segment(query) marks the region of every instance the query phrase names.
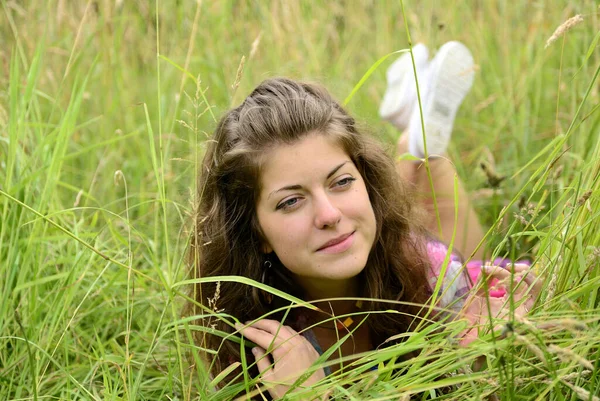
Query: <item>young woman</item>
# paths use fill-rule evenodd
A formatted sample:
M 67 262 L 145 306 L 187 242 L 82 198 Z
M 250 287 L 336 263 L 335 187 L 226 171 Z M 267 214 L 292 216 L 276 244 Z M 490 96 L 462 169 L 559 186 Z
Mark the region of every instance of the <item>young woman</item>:
M 298 308 L 284 309 L 290 303 L 254 287 L 234 282 L 196 284 L 190 310 L 199 315 L 208 309 L 218 310 L 231 318 L 205 318 L 203 324 L 225 333 L 237 333 L 258 346 L 246 350 L 246 361 L 256 361 L 253 375 L 261 374 L 263 383 L 273 383 L 268 390 L 273 399 L 281 398 L 317 358 L 350 330 L 356 329 L 351 340 L 344 342 L 333 357 L 346 356 L 375 349 L 391 337 L 413 329 L 423 316 L 436 284 L 442 280 L 436 307 L 467 317 L 474 325 L 484 309 L 487 315 L 487 299 L 474 294 L 465 302 L 472 283 L 458 255 L 453 253 L 447 266 L 443 266 L 448 243 L 455 229 L 461 236 L 459 251 L 465 256 L 480 255 L 476 245 L 483 235 L 464 191 L 460 186 L 458 227 L 454 227 L 454 199 L 444 200 L 444 193 L 454 193 L 453 167 L 445 158 L 429 158 L 434 187 L 438 195 L 442 240 L 436 240 L 437 224 L 431 212 L 431 187 L 421 163 L 410 161 L 395 163 L 376 140 L 360 132 L 355 120 L 321 86 L 281 78 L 265 80 L 237 107 L 227 112 L 222 118 L 207 149 L 199 180 L 195 231 L 191 239 L 190 258 L 193 277 L 242 275 L 312 303 L 319 309 Z M 443 153 L 458 106 L 469 88 L 473 73 L 461 71 L 473 61 L 465 47 L 452 41 L 430 62 L 422 55 L 424 47 L 415 48 L 427 141 L 437 145 L 426 154 Z M 380 113 L 400 128 L 409 128 L 399 141 L 398 150 L 404 154 L 408 148 L 419 157 L 425 156 L 411 60 L 404 55 L 388 71 L 389 88 Z M 515 313 L 522 314 L 532 305 L 537 288 L 534 275 L 526 274 L 526 266 L 516 265 L 512 272 L 499 268 L 488 269 L 488 277 L 519 282 L 513 297 L 522 304 Z M 199 346 L 218 352 L 206 355 L 213 374 L 218 374 L 232 362 L 241 360 L 239 344 L 215 334 L 198 337 Z M 303 384 L 307 387 L 339 368 L 339 364 L 316 370 Z M 392 309 L 400 313 L 371 313 L 357 329 L 360 317 L 335 319 L 330 317 Z M 504 313 L 506 294 L 491 303 L 495 316 Z M 320 301 L 329 298 L 370 298 L 381 302 L 346 300 Z M 473 329 L 464 336 L 467 340 L 478 334 Z M 430 212 L 415 213 L 421 206 Z

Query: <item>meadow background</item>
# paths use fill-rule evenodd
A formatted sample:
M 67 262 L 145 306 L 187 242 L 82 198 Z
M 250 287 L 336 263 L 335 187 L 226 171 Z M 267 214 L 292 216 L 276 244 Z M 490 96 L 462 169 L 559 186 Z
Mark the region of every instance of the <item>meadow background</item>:
M 403 14 L 400 1 L 285 1 L 1 0 L 0 11 L 0 400 L 153 400 L 228 399 L 237 389 L 212 390 L 219 378 L 209 378 L 190 340 L 191 327 L 181 318 L 186 270 L 184 259 L 198 162 L 218 117 L 265 78 L 281 75 L 322 81 L 340 101 L 346 98 L 368 70 L 385 55 L 408 46 L 406 19 L 412 40 L 436 48 L 448 40 L 462 40 L 472 51 L 477 64 L 475 84 L 458 114 L 450 153 L 488 228 L 488 249 L 498 255 L 530 258 L 544 281 L 544 292 L 529 319 L 506 327 L 507 337 L 460 349 L 444 335 L 416 333 L 405 344 L 365 356 L 365 365 L 328 379 L 308 392 L 315 395 L 331 389 L 339 399 L 482 399 L 599 400 L 600 378 L 598 374 L 600 254 L 599 181 L 600 173 L 599 52 L 600 10 L 594 0 L 405 1 Z M 385 72 L 394 55 L 375 68 L 346 106 L 368 130 L 392 145 L 399 133 L 378 118 L 377 109 L 386 87 Z M 584 19 L 545 49 L 546 42 L 560 24 L 579 13 Z M 469 367 L 478 355 L 486 355 L 486 371 L 472 374 Z M 408 364 L 397 358 L 411 348 L 424 349 L 419 358 Z M 256 390 L 255 383 L 246 383 L 247 391 Z M 459 331 L 459 322 L 447 328 Z

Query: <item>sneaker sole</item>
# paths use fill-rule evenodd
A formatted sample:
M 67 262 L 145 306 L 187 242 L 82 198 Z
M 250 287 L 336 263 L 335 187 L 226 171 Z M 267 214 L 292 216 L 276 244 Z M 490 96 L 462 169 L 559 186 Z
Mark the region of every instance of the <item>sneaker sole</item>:
M 428 155 L 441 155 L 445 153 L 451 136 L 454 120 L 459 107 L 472 85 L 474 78 L 474 65 L 473 58 L 468 48 L 459 42 L 449 42 L 441 47 L 432 64 L 433 69 L 431 73 L 432 81 L 428 90 L 426 102 L 422 105 Z M 419 157 L 424 157 L 425 152 L 421 127 L 419 111 L 415 110 L 411 119 L 411 125 L 409 147 L 412 154 Z
M 387 89 L 379 109 L 379 114 L 382 118 L 391 122 L 396 126 L 395 122 L 402 113 L 403 109 L 407 108 L 403 103 L 402 95 L 405 91 L 404 87 L 406 81 L 404 78 L 409 74 L 413 74 L 413 67 L 410 53 L 406 53 L 401 56 L 389 67 L 386 74 L 388 85 Z M 412 49 L 415 56 L 415 62 L 418 69 L 428 61 L 428 51 L 424 44 L 418 44 Z M 411 117 L 409 113 L 407 120 Z

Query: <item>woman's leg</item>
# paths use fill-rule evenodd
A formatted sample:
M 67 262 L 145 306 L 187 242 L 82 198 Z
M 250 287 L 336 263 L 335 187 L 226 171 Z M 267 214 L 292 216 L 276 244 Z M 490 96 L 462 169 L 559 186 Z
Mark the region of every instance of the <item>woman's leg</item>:
M 407 182 L 411 183 L 418 198 L 418 203 L 425 211 L 425 225 L 431 233 L 441 237 L 444 242 L 450 243 L 454 236 L 454 247 L 466 258 L 482 258 L 483 249 L 476 249 L 484 233 L 475 213 L 470 200 L 461 182 L 457 180 L 455 188 L 456 170 L 450 161 L 443 156 L 451 136 L 454 119 L 459 106 L 470 89 L 474 78 L 474 62 L 471 53 L 461 42 L 449 42 L 441 46 L 433 60 L 428 61 L 428 49 L 422 44 L 413 47 L 415 67 L 419 81 L 421 108 L 418 103 L 412 61 L 409 53 L 401 57 L 390 67 L 387 74 L 388 87 L 380 109 L 380 115 L 403 133 L 398 143 L 397 155 L 409 153 L 423 159 L 425 152 L 422 122 L 424 121 L 428 155 L 441 155 L 442 157 L 429 157 L 432 184 L 428 177 L 428 173 L 423 163 L 412 161 L 398 161 L 397 166 L 398 172 Z M 437 206 L 437 214 L 434 204 L 434 193 Z M 455 203 L 455 189 L 457 193 L 457 198 Z
M 424 224 L 431 233 L 441 238 L 445 243 L 450 243 L 454 235 L 454 247 L 462 254 L 465 259 L 482 259 L 483 253 L 483 247 L 476 249 L 484 234 L 483 229 L 479 222 L 471 201 L 460 180 L 456 178 L 457 203 L 455 200 L 455 183 L 456 171 L 453 164 L 446 158 L 438 157 L 429 159 L 433 188 L 437 204 L 437 215 L 433 202 L 432 189 L 424 163 L 412 161 L 397 161 L 397 170 L 401 177 L 409 183 L 417 197 L 417 204 L 425 210 Z M 408 136 L 405 132 L 398 141 L 397 150 L 397 155 L 408 153 Z M 437 217 L 439 215 L 441 234 L 439 229 Z

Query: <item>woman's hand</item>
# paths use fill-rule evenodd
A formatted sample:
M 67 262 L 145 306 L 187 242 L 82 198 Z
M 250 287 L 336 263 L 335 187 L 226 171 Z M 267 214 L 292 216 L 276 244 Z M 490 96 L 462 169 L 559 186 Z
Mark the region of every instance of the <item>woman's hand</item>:
M 236 323 L 236 328 L 248 339 L 260 346 L 252 349 L 263 382 L 267 387 L 273 399 L 279 399 L 287 393 L 291 385 L 311 367 L 320 355 L 308 341 L 289 326 L 282 326 L 280 322 L 273 320 L 263 319 L 246 326 Z M 325 377 L 323 369 L 319 368 L 301 385 L 310 386 Z M 269 353 L 272 357 L 273 363 L 269 357 Z
M 516 321 L 526 316 L 533 306 L 542 289 L 542 282 L 531 271 L 531 267 L 525 264 L 518 264 L 509 265 L 507 269 L 495 266 L 483 267 L 479 280 L 474 287 L 478 290 L 470 296 L 466 302 L 462 312 L 463 316 L 469 321 L 470 327 L 462 337 L 461 344 L 466 345 L 478 338 L 478 327 L 489 328 L 494 319 L 508 320 L 512 315 Z M 488 288 L 481 281 L 490 280 L 495 278 L 499 280 L 497 286 L 503 286 L 506 290 L 506 294 L 499 298 L 489 297 L 487 293 Z M 511 289 L 512 294 L 513 316 L 511 312 Z M 495 329 L 502 327 L 496 324 Z

